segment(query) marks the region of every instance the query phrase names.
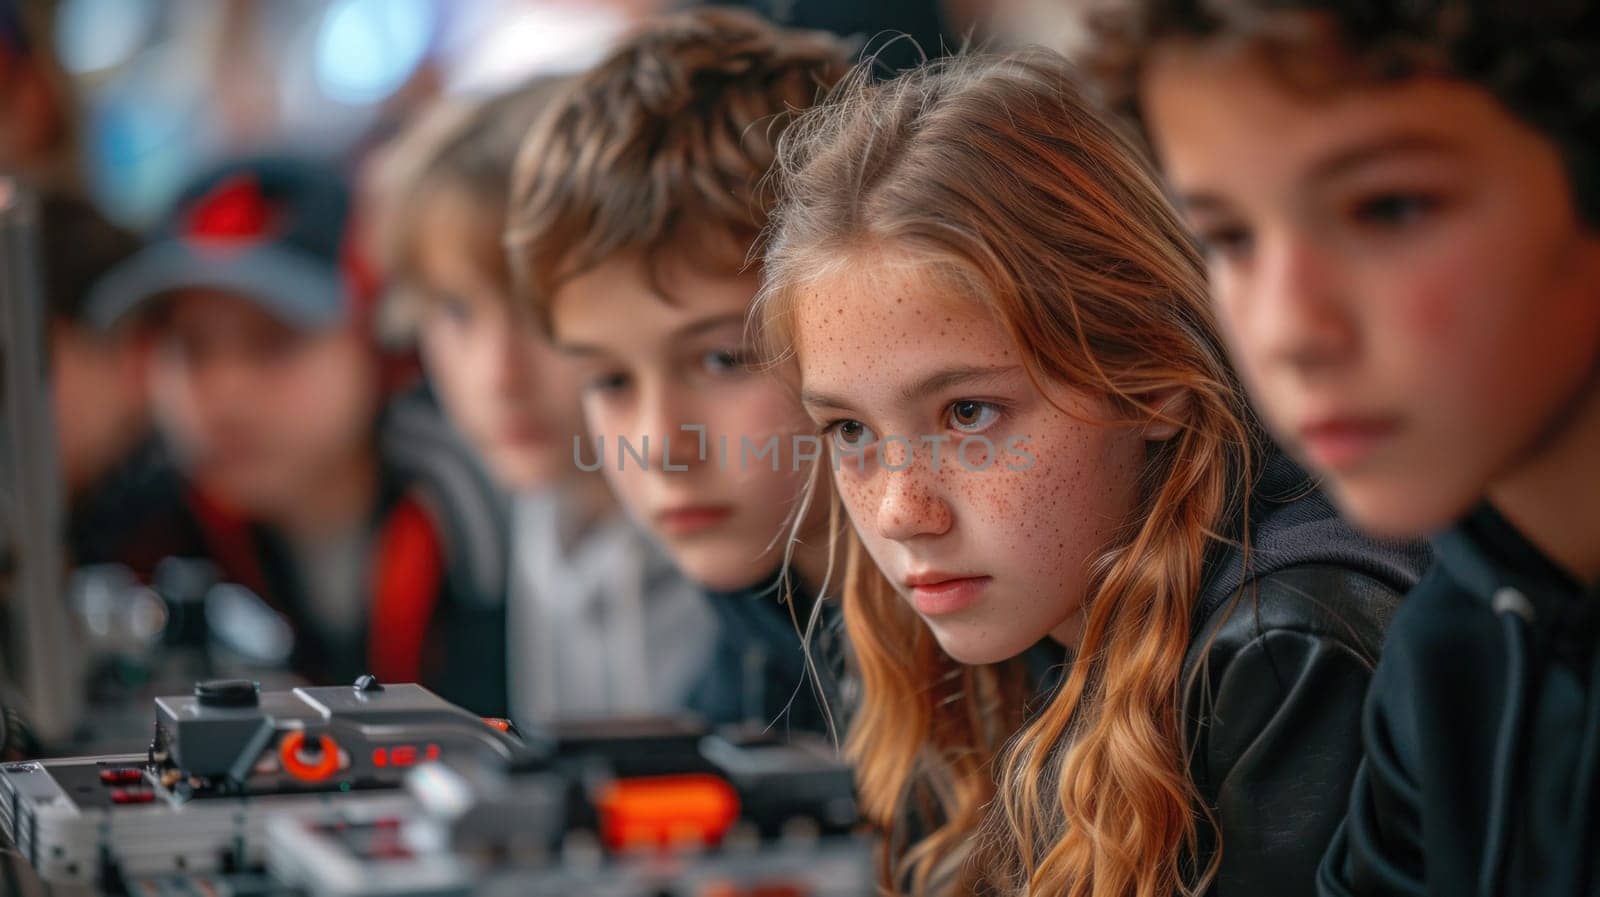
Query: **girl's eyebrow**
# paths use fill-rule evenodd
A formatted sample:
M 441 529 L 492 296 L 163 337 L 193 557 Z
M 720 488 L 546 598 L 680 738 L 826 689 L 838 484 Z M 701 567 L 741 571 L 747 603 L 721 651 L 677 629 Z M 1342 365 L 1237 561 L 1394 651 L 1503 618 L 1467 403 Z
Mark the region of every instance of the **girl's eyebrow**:
M 1011 378 L 1021 373 L 1021 364 L 987 366 L 971 365 L 954 366 L 932 373 L 913 383 L 907 385 L 899 391 L 903 403 L 912 404 L 957 386 L 990 383 Z
M 991 383 L 1012 378 L 1023 372 L 1020 364 L 987 366 L 973 365 L 958 365 L 935 371 L 903 387 L 899 391 L 901 401 L 907 404 L 915 404 L 931 396 L 958 386 Z M 852 411 L 850 400 L 842 396 L 805 388 L 801 395 L 802 404 L 809 408 L 829 408 Z
M 826 408 L 849 411 L 854 410 L 848 400 L 841 396 L 808 389 L 803 389 L 801 393 L 801 405 L 806 408 Z

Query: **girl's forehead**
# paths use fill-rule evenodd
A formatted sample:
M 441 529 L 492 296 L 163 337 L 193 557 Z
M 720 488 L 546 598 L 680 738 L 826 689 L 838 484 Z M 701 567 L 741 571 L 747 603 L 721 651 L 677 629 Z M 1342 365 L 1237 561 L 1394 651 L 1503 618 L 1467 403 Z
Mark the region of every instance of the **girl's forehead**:
M 917 337 L 933 335 L 969 338 L 980 333 L 1003 333 L 1005 329 L 997 312 L 948 270 L 947 266 L 878 253 L 821 269 L 794 292 L 793 316 L 798 338 L 805 331 L 817 336 L 836 331 L 868 329 L 880 336 L 885 332 L 897 332 Z
M 939 328 L 940 323 L 975 317 L 975 303 L 959 299 L 917 277 L 890 272 L 880 272 L 870 276 L 846 274 L 815 279 L 797 297 L 794 317 L 799 337 L 835 336 L 850 342 L 879 340 L 889 334 L 904 334 L 919 337 Z M 898 341 L 880 348 L 889 349 L 902 345 Z
M 795 310 L 795 344 L 804 393 L 898 406 L 906 397 L 925 392 L 911 387 L 956 371 L 1021 371 L 1020 352 L 993 312 L 983 302 L 948 290 L 926 290 L 916 281 L 896 283 L 883 277 L 830 283 L 821 280 Z

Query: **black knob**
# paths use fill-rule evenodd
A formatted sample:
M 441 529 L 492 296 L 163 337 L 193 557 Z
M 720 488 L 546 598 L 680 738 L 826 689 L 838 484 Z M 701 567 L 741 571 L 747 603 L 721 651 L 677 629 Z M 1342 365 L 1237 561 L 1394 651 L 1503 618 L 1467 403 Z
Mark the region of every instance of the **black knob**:
M 383 687 L 376 677 L 370 674 L 363 674 L 355 680 L 353 687 L 360 692 L 367 692 L 382 691 Z
M 259 705 L 259 685 L 255 681 L 244 679 L 223 679 L 198 682 L 195 687 L 195 695 L 201 706 L 237 708 L 254 707 Z

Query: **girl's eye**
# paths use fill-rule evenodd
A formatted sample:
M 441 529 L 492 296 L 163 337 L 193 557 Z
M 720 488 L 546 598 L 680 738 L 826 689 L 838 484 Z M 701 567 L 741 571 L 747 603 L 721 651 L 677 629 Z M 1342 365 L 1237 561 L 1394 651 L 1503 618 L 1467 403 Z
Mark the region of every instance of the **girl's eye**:
M 948 414 L 949 423 L 952 428 L 960 431 L 974 433 L 983 431 L 993 424 L 999 417 L 999 409 L 990 403 L 970 400 L 962 400 L 951 404 Z
M 836 446 L 842 449 L 855 450 L 869 444 L 875 439 L 875 435 L 871 429 L 859 421 L 853 420 L 841 420 L 830 426 Z

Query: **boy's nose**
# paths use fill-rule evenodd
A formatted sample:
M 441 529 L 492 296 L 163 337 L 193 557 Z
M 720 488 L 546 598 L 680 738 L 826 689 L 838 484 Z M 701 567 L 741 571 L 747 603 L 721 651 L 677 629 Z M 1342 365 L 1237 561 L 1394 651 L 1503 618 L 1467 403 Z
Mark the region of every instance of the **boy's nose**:
M 1347 360 L 1357 346 L 1358 333 L 1346 302 L 1339 263 L 1308 238 L 1290 237 L 1277 240 L 1264 253 L 1262 272 L 1232 322 L 1240 340 L 1269 364 L 1290 366 L 1304 370 L 1326 368 Z
M 635 436 L 648 440 L 647 464 L 651 471 L 679 471 L 699 465 L 704 460 L 700 457 L 701 437 L 705 427 L 696 419 L 692 404 L 674 400 L 670 390 L 646 389 L 641 397 L 643 407 L 639 416 L 639 432 Z

